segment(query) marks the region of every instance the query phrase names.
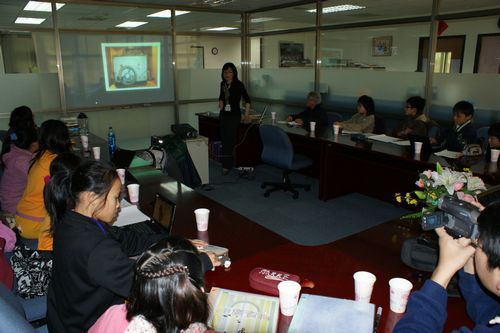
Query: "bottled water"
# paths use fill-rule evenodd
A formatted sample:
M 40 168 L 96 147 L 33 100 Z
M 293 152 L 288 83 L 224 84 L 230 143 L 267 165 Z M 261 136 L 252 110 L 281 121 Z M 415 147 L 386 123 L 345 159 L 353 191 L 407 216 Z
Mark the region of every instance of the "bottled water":
M 116 138 L 112 127 L 110 126 L 108 130 L 108 146 L 110 158 L 113 158 L 115 152 L 117 147 L 116 144 Z

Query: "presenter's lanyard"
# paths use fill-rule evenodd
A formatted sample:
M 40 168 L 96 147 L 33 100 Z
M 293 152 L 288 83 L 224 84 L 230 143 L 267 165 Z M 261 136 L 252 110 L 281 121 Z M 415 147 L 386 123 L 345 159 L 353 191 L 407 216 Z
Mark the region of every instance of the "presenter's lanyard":
M 102 233 L 106 236 L 107 236 L 107 234 L 102 224 L 101 223 L 101 222 L 94 218 L 91 218 L 91 219 L 100 229 Z
M 229 84 L 225 82 L 224 84 L 224 88 L 225 104 L 225 111 L 231 111 L 231 107 L 229 103 L 230 92 L 229 88 L 230 89 L 231 84 L 229 82 Z

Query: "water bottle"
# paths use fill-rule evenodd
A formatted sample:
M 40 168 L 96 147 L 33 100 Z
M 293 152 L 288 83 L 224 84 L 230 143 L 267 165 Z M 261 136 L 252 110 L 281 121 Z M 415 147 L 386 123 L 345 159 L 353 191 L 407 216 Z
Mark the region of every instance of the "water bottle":
M 110 126 L 108 130 L 108 146 L 110 158 L 113 158 L 114 154 L 116 150 L 116 138 L 112 127 Z

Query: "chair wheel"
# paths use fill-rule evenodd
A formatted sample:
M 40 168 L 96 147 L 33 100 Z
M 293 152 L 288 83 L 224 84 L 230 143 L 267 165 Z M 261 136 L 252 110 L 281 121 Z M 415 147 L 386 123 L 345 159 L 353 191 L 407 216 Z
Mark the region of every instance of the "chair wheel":
M 311 190 L 311 186 L 309 185 L 308 185 L 304 187 L 304 190 L 308 192 L 309 191 Z
M 293 199 L 295 200 L 298 199 L 298 195 L 299 197 L 298 193 L 294 193 L 293 195 Z
M 265 192 L 264 194 L 264 198 L 265 196 L 266 198 L 270 196 L 270 193 L 269 192 Z

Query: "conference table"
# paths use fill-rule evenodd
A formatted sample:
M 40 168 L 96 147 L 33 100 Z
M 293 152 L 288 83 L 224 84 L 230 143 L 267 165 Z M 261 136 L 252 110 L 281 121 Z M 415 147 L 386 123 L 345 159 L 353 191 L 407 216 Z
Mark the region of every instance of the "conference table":
M 248 277 L 251 270 L 260 267 L 292 273 L 314 282 L 314 288 L 310 289 L 303 288 L 302 293 L 314 294 L 349 299 L 353 299 L 354 293 L 353 273 L 360 270 L 368 270 L 377 276 L 371 302 L 382 307 L 383 311 L 378 332 L 390 332 L 401 316 L 389 311 L 389 292 L 388 281 L 393 277 L 402 277 L 411 281 L 416 289 L 420 288 L 428 273 L 418 272 L 404 265 L 400 259 L 401 244 L 406 239 L 421 233 L 418 223 L 398 221 L 390 221 L 364 231 L 324 245 L 314 246 L 305 246 L 299 245 L 265 228 L 230 209 L 184 185 L 151 167 L 129 168 L 126 181 L 140 183 L 140 210 L 151 216 L 154 197 L 157 192 L 177 205 L 175 220 L 172 229 L 172 234 L 192 238 L 199 238 L 212 244 L 228 248 L 232 264 L 228 269 L 220 267 L 206 274 L 206 285 L 208 290 L 213 287 L 217 287 L 247 292 L 260 293 L 250 287 Z M 448 303 L 448 319 L 445 330 L 465 325 L 472 326 L 465 313 L 464 303 L 461 298 L 450 298 Z M 201 207 L 210 209 L 210 218 L 208 232 L 197 232 L 193 210 Z M 292 318 L 280 315 L 278 332 L 283 333 L 287 331 Z
M 428 169 L 435 170 L 436 163 L 456 169 L 469 168 L 476 175 L 481 177 L 487 184 L 494 185 L 498 184 L 500 179 L 497 163 L 487 163 L 482 156 L 477 157 L 447 158 L 432 154 L 412 155 L 411 147 L 395 143 L 378 141 L 369 138 L 359 141 L 353 141 L 350 135 L 334 135 L 331 128 L 317 128 L 315 133 L 311 133 L 302 128 L 291 127 L 284 124 L 277 123 L 273 124 L 283 129 L 288 135 L 293 145 L 295 152 L 310 157 L 313 161 L 313 166 L 304 172 L 318 179 L 319 184 L 318 199 L 326 200 L 355 192 L 361 193 L 384 201 L 394 203 L 394 194 L 410 192 L 416 189 L 414 184 L 420 173 Z M 262 149 L 262 144 L 258 131 L 259 123 L 240 124 L 238 135 L 238 143 L 235 149 L 235 166 L 254 166 L 260 164 L 260 156 Z M 214 113 L 198 113 L 198 122 L 200 134 L 208 137 L 210 141 L 220 141 L 220 130 L 218 114 Z

